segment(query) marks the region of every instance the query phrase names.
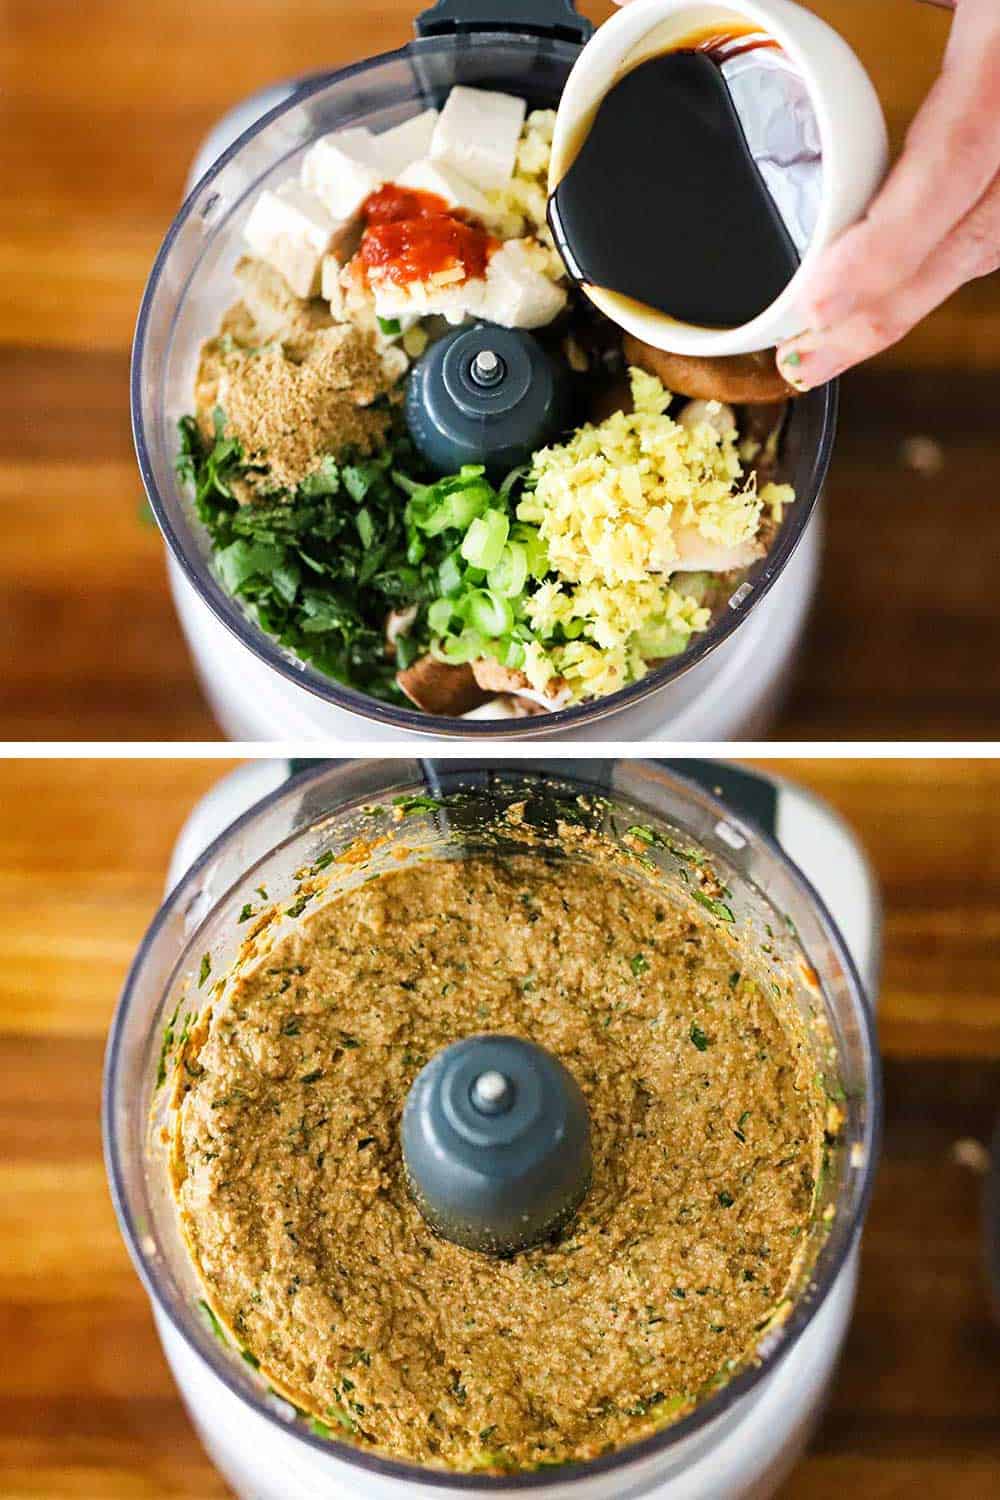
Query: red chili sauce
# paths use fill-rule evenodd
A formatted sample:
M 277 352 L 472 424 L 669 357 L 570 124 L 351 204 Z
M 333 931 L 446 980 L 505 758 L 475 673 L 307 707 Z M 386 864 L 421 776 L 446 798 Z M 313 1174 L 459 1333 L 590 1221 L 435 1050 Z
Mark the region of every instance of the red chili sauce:
M 370 195 L 361 209 L 366 226 L 358 253 L 366 275 L 375 269 L 381 276 L 402 286 L 411 281 L 427 281 L 434 273 L 460 266 L 466 279 L 484 277 L 488 260 L 499 244 L 480 225 L 449 209 L 445 200 L 430 192 L 402 188 L 390 182 Z

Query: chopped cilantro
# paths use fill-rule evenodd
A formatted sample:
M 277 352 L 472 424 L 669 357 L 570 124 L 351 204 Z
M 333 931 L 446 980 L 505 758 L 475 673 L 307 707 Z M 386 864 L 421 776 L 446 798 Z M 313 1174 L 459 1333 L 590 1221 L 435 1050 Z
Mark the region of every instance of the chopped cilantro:
M 722 1190 L 717 1193 L 717 1199 L 720 1205 L 725 1208 L 729 1208 L 733 1206 L 735 1200 L 731 1194 L 726 1190 Z
M 735 920 L 734 914 L 731 908 L 723 902 L 712 898 L 696 887 L 691 893 L 694 899 L 714 915 L 724 921 L 731 922 Z
M 648 971 L 649 967 L 649 962 L 645 955 L 640 952 L 635 954 L 629 961 L 631 970 L 634 976 L 638 977 Z
M 206 952 L 202 957 L 200 966 L 198 984 L 199 988 L 203 987 L 211 972 L 211 961 L 210 954 Z
M 228 1346 L 228 1340 L 220 1322 L 206 1300 L 198 1299 L 197 1305 L 214 1336 L 224 1345 Z
M 282 646 L 324 674 L 355 689 L 390 702 L 406 702 L 395 680 L 397 665 L 385 651 L 385 618 L 391 610 L 416 603 L 419 613 L 408 635 L 419 651 L 431 641 L 425 610 L 438 594 L 438 566 L 455 545 L 455 533 L 421 541 L 422 555 L 410 560 L 413 527 L 407 520 L 410 496 L 393 471 L 415 465 L 414 451 L 402 429 L 378 455 L 341 464 L 330 456 L 293 491 L 261 492 L 252 505 L 237 502 L 233 481 L 260 480 L 261 468 L 247 462 L 239 441 L 225 435 L 225 416 L 217 409 L 214 436 L 206 439 L 192 415 L 181 419 L 178 474 L 194 487 L 194 507 L 212 543 L 214 565 L 224 589 L 240 600 L 251 619 Z
M 689 1037 L 690 1041 L 700 1052 L 704 1052 L 710 1044 L 710 1039 L 700 1027 L 697 1022 L 693 1021 L 690 1028 Z
M 420 811 L 434 811 L 439 809 L 442 805 L 440 800 L 425 794 L 416 794 L 412 795 L 401 795 L 393 798 L 393 805 L 401 810 L 404 817 Z
M 253 916 L 253 909 L 251 903 L 246 903 L 243 907 L 238 918 L 238 923 L 242 924 L 243 923 Z

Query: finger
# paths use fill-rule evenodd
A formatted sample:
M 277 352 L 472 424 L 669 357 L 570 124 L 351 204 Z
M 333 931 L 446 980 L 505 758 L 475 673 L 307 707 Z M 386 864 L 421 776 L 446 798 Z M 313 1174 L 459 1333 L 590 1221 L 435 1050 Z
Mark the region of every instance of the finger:
M 784 377 L 800 390 L 811 389 L 893 345 L 963 284 L 1000 268 L 1000 178 L 987 195 L 935 251 L 918 273 L 906 284 L 826 330 L 810 332 L 786 343 L 778 350 L 778 363 Z
M 805 303 L 813 326 L 831 326 L 913 278 L 932 250 L 980 199 L 1000 167 L 1000 10 L 992 0 L 963 0 L 957 10 L 943 70 L 910 129 L 903 154 L 862 222 L 846 232 L 825 254 L 805 287 Z

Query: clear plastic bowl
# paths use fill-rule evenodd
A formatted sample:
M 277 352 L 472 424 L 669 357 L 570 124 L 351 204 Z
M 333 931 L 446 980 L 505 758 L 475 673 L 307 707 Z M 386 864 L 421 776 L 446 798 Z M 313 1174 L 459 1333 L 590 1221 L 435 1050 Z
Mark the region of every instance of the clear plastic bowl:
M 393 52 L 299 84 L 289 98 L 261 118 L 220 157 L 188 196 L 162 245 L 142 301 L 135 339 L 131 382 L 134 435 L 142 477 L 156 519 L 183 574 L 212 612 L 247 648 L 285 678 L 331 704 L 387 726 L 416 733 L 492 737 L 499 731 L 511 738 L 580 728 L 649 698 L 701 662 L 736 631 L 778 578 L 803 534 L 819 496 L 833 449 L 837 399 L 833 384 L 795 400 L 786 430 L 777 480 L 793 484 L 797 494 L 770 549 L 710 627 L 685 652 L 614 695 L 538 718 L 496 721 L 447 718 L 381 702 L 330 679 L 285 650 L 248 619 L 238 602 L 226 594 L 211 570 L 209 539 L 175 473 L 178 417 L 190 410 L 199 348 L 235 297 L 232 269 L 240 255 L 242 227 L 259 191 L 294 171 L 308 145 L 325 132 L 362 123 L 381 130 L 441 101 L 455 82 L 518 92 L 533 108 L 554 106 L 580 49 L 570 42 L 509 31 L 422 39 Z
M 881 1080 L 871 1007 L 844 942 L 815 890 L 775 842 L 691 782 L 652 762 L 577 760 L 558 773 L 533 760 L 491 769 L 461 761 L 386 760 L 321 765 L 293 779 L 226 829 L 177 883 L 150 927 L 128 975 L 109 1039 L 104 1086 L 104 1150 L 115 1206 L 132 1258 L 159 1315 L 238 1401 L 311 1451 L 304 1456 L 364 1493 L 364 1473 L 417 1486 L 485 1492 L 524 1488 L 559 1492 L 577 1480 L 607 1476 L 601 1495 L 622 1495 L 638 1473 L 676 1474 L 752 1410 L 769 1376 L 818 1314 L 858 1240 L 872 1185 L 880 1138 Z M 821 1064 L 828 1072 L 831 1039 L 846 1117 L 823 1192 L 835 1211 L 830 1225 L 813 1229 L 814 1260 L 807 1266 L 789 1318 L 763 1336 L 758 1360 L 676 1425 L 605 1457 L 545 1474 L 494 1477 L 434 1471 L 317 1437 L 272 1399 L 237 1351 L 214 1338 L 195 1308 L 201 1289 L 179 1232 L 162 1149 L 157 1148 L 157 1076 L 164 1026 L 206 953 L 215 977 L 232 964 L 240 942 L 239 912 L 262 882 L 275 902 L 292 897 L 296 872 L 329 849 L 340 851 L 358 835 L 386 834 L 385 862 L 398 869 L 398 855 L 462 858 L 479 851 L 501 808 L 526 796 L 541 839 L 532 854 L 544 855 L 559 815 L 578 815 L 578 795 L 605 798 L 597 816 L 611 838 L 637 823 L 653 826 L 669 841 L 702 850 L 731 891 L 737 925 L 792 966 L 802 957 L 816 976 L 818 988 L 800 982 L 798 997 Z M 436 799 L 463 792 L 461 804 L 392 821 L 392 797 L 430 791 Z M 664 849 L 650 849 L 668 881 L 682 889 L 681 862 Z M 203 1404 L 194 1413 L 210 1439 L 212 1421 Z M 379 822 L 362 811 L 374 803 L 387 809 Z M 331 865 L 350 880 L 349 866 Z

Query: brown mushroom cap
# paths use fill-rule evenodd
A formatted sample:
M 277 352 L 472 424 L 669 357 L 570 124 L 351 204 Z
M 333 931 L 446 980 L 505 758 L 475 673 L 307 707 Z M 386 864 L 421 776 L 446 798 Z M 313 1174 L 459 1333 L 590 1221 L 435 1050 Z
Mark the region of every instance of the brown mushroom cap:
M 397 673 L 396 680 L 399 687 L 416 706 L 428 713 L 452 717 L 461 715 L 487 702 L 492 695 L 479 686 L 469 664 L 456 665 L 440 662 L 428 654 L 418 659 L 408 668 Z
M 655 348 L 626 333 L 622 342 L 626 362 L 656 376 L 669 391 L 686 396 L 745 405 L 768 404 L 786 400 L 797 393 L 783 378 L 776 364 L 773 349 L 742 355 L 711 357 L 679 355 Z

